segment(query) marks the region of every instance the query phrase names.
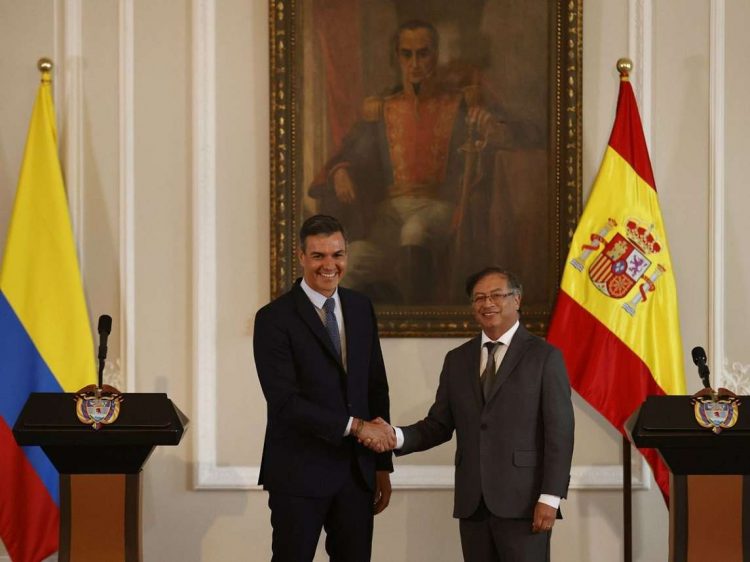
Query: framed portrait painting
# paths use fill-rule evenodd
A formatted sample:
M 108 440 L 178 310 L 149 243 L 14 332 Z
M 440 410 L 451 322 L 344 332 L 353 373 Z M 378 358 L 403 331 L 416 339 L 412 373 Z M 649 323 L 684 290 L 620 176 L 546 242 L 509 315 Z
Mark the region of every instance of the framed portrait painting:
M 476 332 L 464 285 L 468 275 L 492 264 L 514 272 L 523 283 L 523 320 L 532 331 L 546 333 L 567 250 L 581 207 L 581 117 L 582 7 L 578 0 L 272 0 L 270 18 L 271 70 L 271 285 L 274 298 L 286 290 L 301 273 L 297 255 L 297 233 L 304 219 L 318 212 L 337 217 L 347 234 L 348 268 L 341 284 L 367 294 L 373 301 L 383 336 L 465 336 Z

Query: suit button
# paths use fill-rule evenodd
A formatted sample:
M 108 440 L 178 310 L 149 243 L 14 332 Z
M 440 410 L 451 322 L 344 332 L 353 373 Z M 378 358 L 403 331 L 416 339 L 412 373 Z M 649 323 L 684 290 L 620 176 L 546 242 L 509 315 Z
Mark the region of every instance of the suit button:
M 480 426 L 481 429 L 483 430 L 487 429 L 487 425 L 486 423 L 482 423 Z
M 352 409 L 350 408 L 352 408 L 352 404 L 350 403 L 348 403 L 348 408 Z

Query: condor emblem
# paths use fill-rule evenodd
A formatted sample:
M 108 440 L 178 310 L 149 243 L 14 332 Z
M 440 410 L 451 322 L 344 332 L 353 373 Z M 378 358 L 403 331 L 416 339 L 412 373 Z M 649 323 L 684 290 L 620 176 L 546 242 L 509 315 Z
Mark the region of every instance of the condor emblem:
M 656 281 L 666 270 L 663 265 L 653 262 L 661 250 L 661 246 L 650 230 L 634 218 L 628 219 L 624 233 L 616 232 L 608 239 L 610 232 L 618 226 L 616 221 L 610 217 L 607 224 L 599 232 L 590 234 L 590 244 L 583 245 L 581 254 L 569 263 L 582 273 L 586 263 L 594 252 L 598 252 L 588 267 L 588 277 L 595 287 L 605 295 L 614 299 L 622 299 L 628 297 L 632 290 L 640 283 L 634 295 L 621 306 L 632 316 L 635 316 L 636 307 L 642 302 L 647 301 L 647 293 L 656 291 Z

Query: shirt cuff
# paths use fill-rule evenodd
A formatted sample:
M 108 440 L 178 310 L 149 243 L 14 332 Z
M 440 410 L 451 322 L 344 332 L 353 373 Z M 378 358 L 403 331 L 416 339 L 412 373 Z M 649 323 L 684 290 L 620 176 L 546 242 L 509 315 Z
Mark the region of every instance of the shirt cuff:
M 354 418 L 353 417 L 349 417 L 349 418 L 344 434 L 345 437 L 350 435 L 350 433 Z
M 403 432 L 400 427 L 397 427 L 393 426 L 393 429 L 395 433 L 396 437 L 396 444 L 395 449 L 400 449 L 403 447 L 404 441 L 404 436 Z
M 541 494 L 538 501 L 545 504 L 550 506 L 555 509 L 558 509 L 561 501 L 560 497 L 548 494 Z

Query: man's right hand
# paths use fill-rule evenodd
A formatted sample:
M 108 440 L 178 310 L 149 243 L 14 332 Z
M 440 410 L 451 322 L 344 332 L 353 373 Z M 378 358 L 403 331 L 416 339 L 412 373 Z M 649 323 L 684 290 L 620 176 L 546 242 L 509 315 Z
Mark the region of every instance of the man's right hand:
M 350 175 L 346 167 L 342 167 L 335 170 L 332 177 L 334 190 L 338 200 L 345 204 L 349 204 L 355 201 L 356 197 L 353 183 Z
M 365 421 L 356 436 L 357 440 L 365 446 L 378 453 L 393 450 L 396 445 L 396 437 L 393 428 L 381 418 L 376 418 L 369 422 Z

